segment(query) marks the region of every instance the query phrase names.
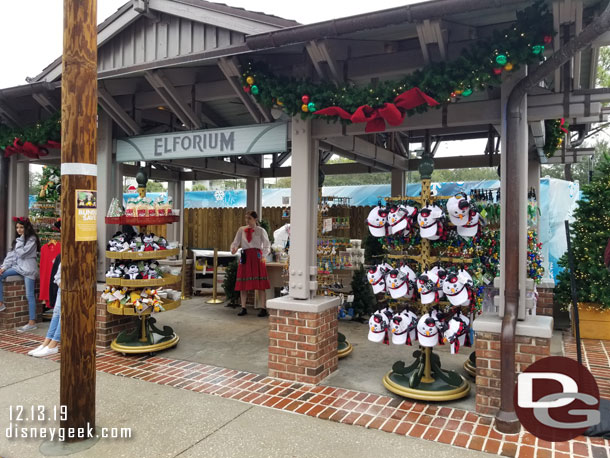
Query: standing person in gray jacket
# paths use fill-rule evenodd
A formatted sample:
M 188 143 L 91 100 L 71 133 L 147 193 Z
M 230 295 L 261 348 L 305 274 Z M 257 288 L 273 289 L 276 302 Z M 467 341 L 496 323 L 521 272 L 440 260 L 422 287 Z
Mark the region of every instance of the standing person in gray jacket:
M 40 241 L 31 223 L 28 218 L 19 217 L 21 218 L 14 218 L 16 231 L 16 237 L 13 242 L 11 251 L 8 253 L 0 269 L 0 312 L 5 310 L 3 291 L 3 283 L 4 279 L 10 276 L 20 276 L 24 278 L 27 299 L 29 306 L 29 322 L 24 326 L 16 330 L 19 332 L 26 332 L 37 328 L 36 323 L 36 319 L 37 315 L 36 311 L 35 282 L 38 275 L 38 271 L 37 254 L 40 249 Z

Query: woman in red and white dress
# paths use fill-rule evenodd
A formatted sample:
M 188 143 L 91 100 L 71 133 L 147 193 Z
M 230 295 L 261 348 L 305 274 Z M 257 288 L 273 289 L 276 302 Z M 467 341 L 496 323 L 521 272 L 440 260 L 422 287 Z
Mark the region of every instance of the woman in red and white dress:
M 270 288 L 265 261 L 266 256 L 270 253 L 270 244 L 267 232 L 262 227 L 258 225 L 258 214 L 254 211 L 248 211 L 246 214 L 246 226 L 240 227 L 231 246 L 231 251 L 234 255 L 240 247 L 242 251 L 241 257 L 237 272 L 236 291 L 240 291 L 241 306 L 241 310 L 237 315 L 242 316 L 247 314 L 246 305 L 247 295 L 247 291 L 253 290 L 258 291 L 261 309 L 258 316 L 263 317 L 267 316 L 266 305 L 266 296 L 265 291 Z

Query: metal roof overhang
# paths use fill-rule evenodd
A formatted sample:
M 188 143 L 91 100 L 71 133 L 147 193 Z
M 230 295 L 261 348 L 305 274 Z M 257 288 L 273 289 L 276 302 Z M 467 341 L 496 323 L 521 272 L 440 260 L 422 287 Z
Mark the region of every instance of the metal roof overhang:
M 199 102 L 228 125 L 241 125 L 254 122 L 240 94 L 236 94 L 218 67 L 220 58 L 231 58 L 245 63 L 247 59 L 264 60 L 273 65 L 279 73 L 317 76 L 306 46 L 313 41 L 322 42 L 327 46 L 331 58 L 341 63 L 350 80 L 360 82 L 397 77 L 425 64 L 417 24 L 427 20 L 441 20 L 443 33 L 452 37 L 448 45 L 447 59 L 458 52 L 478 34 L 484 35 L 492 29 L 513 21 L 515 11 L 531 2 L 518 0 L 437 0 L 314 24 L 292 27 L 246 36 L 246 42 L 232 46 L 99 73 L 100 82 L 121 108 L 140 122 L 145 130 L 179 130 L 184 129 L 144 78 L 147 72 L 162 69 L 175 87 L 177 96 L 188 104 Z M 500 123 L 498 90 L 470 97 L 469 102 L 460 102 L 407 119 L 404 125 L 388 130 L 410 135 L 414 142 L 421 141 L 424 130 L 431 129 L 437 139 L 488 138 L 490 126 Z M 40 102 L 32 98 L 34 93 L 46 93 L 58 100 L 59 83 L 33 84 L 0 90 L 0 103 L 8 104 L 26 122 L 31 122 L 41 117 Z M 314 122 L 314 136 L 329 145 L 336 136 L 355 135 L 376 148 L 383 148 L 388 135 L 364 135 L 363 126 L 353 125 L 345 127 L 318 120 Z M 610 95 L 593 92 L 587 95 L 575 95 L 570 98 L 569 113 L 572 124 L 600 121 L 601 103 L 610 99 Z M 562 93 L 543 92 L 530 98 L 530 115 L 537 119 L 557 118 L 565 114 Z M 398 161 L 386 155 L 380 160 L 376 152 L 373 158 L 358 151 L 343 151 L 344 156 L 358 159 L 367 167 L 387 168 L 399 164 L 399 168 L 411 168 L 396 148 L 391 153 L 398 156 Z M 593 52 L 585 56 L 590 68 L 598 59 Z M 581 77 L 582 88 L 589 89 L 592 77 Z M 584 7 L 590 9 L 599 2 L 595 0 L 585 0 Z M 428 57 L 433 60 L 443 58 L 433 49 Z M 278 175 L 274 172 L 261 171 L 261 175 Z

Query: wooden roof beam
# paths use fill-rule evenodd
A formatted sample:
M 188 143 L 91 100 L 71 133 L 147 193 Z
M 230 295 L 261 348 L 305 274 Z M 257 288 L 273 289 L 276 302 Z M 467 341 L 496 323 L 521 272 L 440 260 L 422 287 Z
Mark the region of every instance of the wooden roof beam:
M 446 40 L 441 29 L 441 20 L 429 20 L 427 19 L 422 22 L 417 24 L 417 31 L 422 53 L 426 64 L 428 64 L 431 60 L 429 50 L 429 45 L 438 44 L 439 49 L 442 60 L 446 60 L 447 56 L 447 45 Z
M 329 79 L 336 84 L 340 84 L 343 80 L 342 72 L 334 58 L 332 57 L 326 42 L 325 40 L 313 40 L 306 44 L 306 49 L 319 77 L 323 79 Z M 327 73 L 324 68 L 329 68 Z M 326 63 L 326 67 L 322 65 Z
M 240 80 L 241 73 L 237 59 L 234 56 L 230 58 L 219 58 L 218 65 L 227 80 L 231 85 L 235 93 L 240 99 L 254 119 L 257 123 L 266 122 L 273 122 L 273 118 L 271 115 L 270 111 L 258 104 L 251 95 L 244 92 Z
M 180 96 L 169 80 L 160 69 L 152 71 L 147 71 L 144 75 L 146 79 L 164 101 L 170 109 L 180 120 L 184 124 L 191 129 L 202 129 L 202 122 L 194 111 Z
M 113 120 L 128 136 L 133 136 L 142 134 L 142 129 L 122 108 L 114 99 L 102 85 L 98 85 L 98 102 L 101 106 Z

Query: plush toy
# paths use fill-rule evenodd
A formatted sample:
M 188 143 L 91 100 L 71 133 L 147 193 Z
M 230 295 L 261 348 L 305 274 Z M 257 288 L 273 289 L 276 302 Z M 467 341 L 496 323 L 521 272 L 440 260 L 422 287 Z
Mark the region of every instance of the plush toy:
M 450 344 L 451 354 L 457 353 L 462 346 L 471 347 L 470 336 L 470 320 L 458 310 L 454 316 L 448 321 L 448 329 L 443 332 L 443 341 Z
M 166 250 L 168 245 L 168 244 L 167 240 L 163 237 L 159 236 L 154 236 L 153 239 L 153 246 L 154 246 L 156 250 Z
M 142 240 L 144 245 L 144 250 L 142 250 L 146 252 L 149 251 L 153 251 L 155 250 L 153 245 L 154 235 L 152 234 L 147 234 L 143 236 Z
M 370 317 L 369 322 L 369 327 L 368 340 L 373 342 L 378 343 L 382 342 L 389 345 L 389 321 L 387 315 L 383 313 L 378 310 Z
M 417 316 L 412 311 L 405 309 L 399 314 L 394 315 L 390 323 L 390 327 L 392 335 L 392 343 L 399 345 L 412 345 L 417 338 L 417 333 L 416 329 L 417 325 Z
M 123 273 L 122 265 L 119 265 L 112 263 L 109 268 L 109 269 L 106 274 L 107 279 L 108 278 L 120 278 L 124 276 L 124 271 Z
M 370 233 L 375 237 L 383 237 L 387 235 L 387 225 L 388 211 L 385 207 L 375 206 L 370 212 L 367 218 L 367 223 Z
M 133 263 L 129 265 L 129 266 L 126 270 L 123 278 L 125 279 L 132 280 L 142 279 L 142 276 L 139 269 L 137 264 Z
M 112 299 L 112 287 L 107 285 L 106 287 L 100 296 L 102 300 L 107 301 Z
M 420 210 L 417 218 L 420 229 L 420 237 L 430 240 L 437 240 L 445 236 L 444 221 L 442 220 L 443 216 L 443 212 L 440 207 L 435 205 L 433 206 L 426 206 Z
M 162 278 L 162 276 L 159 264 L 157 261 L 152 261 L 147 265 L 148 267 L 148 279 L 153 279 Z

